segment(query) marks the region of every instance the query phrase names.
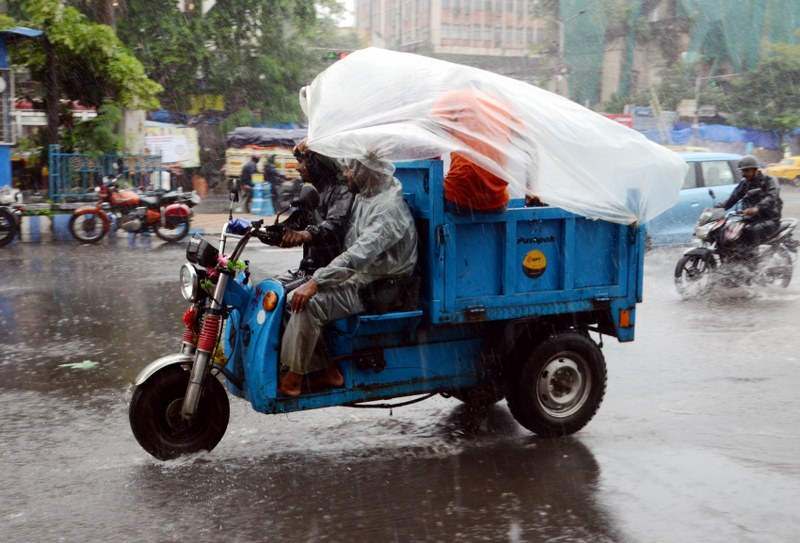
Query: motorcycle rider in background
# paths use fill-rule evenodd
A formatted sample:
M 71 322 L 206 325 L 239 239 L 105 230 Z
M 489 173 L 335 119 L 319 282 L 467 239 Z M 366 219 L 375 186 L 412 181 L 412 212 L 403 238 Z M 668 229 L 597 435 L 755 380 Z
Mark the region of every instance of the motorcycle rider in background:
M 738 162 L 738 168 L 742 173 L 743 178 L 726 201 L 715 205 L 727 210 L 734 206 L 739 200 L 743 201 L 744 208 L 742 212 L 744 226 L 740 240 L 743 258 L 749 259 L 756 247 L 772 236 L 779 230 L 781 217 L 782 203 L 779 194 L 779 184 L 775 178 L 765 174 L 758 169 L 757 159 L 751 155 L 746 155 Z
M 320 204 L 314 212 L 301 215 L 293 215 L 286 223 L 287 229 L 283 234 L 281 247 L 303 246 L 303 258 L 298 269 L 290 270 L 276 278 L 289 291 L 306 282 L 317 269 L 327 265 L 344 250 L 344 239 L 351 213 L 351 209 L 355 195 L 349 190 L 347 182 L 335 160 L 310 150 L 305 139 L 295 146 L 293 153 L 298 160 L 297 169 L 303 181 L 311 183 L 320 194 Z

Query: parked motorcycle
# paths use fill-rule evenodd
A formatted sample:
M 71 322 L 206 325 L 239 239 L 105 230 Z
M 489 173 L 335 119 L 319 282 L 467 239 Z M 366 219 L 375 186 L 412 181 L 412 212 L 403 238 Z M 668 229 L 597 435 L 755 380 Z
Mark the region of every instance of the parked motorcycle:
M 675 285 L 682 298 L 687 299 L 705 294 L 716 284 L 732 287 L 754 284 L 762 286 L 778 285 L 785 288 L 791 283 L 794 261 L 800 243 L 791 236 L 797 224 L 797 218 L 782 219 L 779 230 L 761 245 L 748 251 L 744 250 L 740 239 L 745 224 L 740 202 L 728 211 L 720 208 L 706 208 L 699 217 L 694 234 L 701 244 L 685 252 L 678 262 L 674 274 Z
M 0 193 L 0 247 L 8 245 L 20 231 L 21 216 L 24 209 L 21 203 L 21 195 L 19 191 L 15 189 L 8 189 Z
M 114 223 L 119 228 L 132 233 L 154 232 L 159 238 L 169 242 L 179 241 L 188 234 L 192 217 L 191 208 L 199 204 L 201 200 L 194 191 L 190 193 L 168 192 L 158 197 L 144 196 L 132 190 L 120 188 L 119 175 L 104 178 L 103 185 L 97 188 L 99 202 L 75 210 L 69 222 L 70 231 L 77 240 L 89 243 L 96 243 L 106 235 Z

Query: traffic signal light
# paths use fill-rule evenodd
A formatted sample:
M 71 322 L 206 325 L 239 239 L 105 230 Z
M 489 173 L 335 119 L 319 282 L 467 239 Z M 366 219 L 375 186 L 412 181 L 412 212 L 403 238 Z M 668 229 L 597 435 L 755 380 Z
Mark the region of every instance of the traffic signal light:
M 349 51 L 328 51 L 322 55 L 322 60 L 329 62 L 334 62 L 345 58 L 349 53 Z
M 711 87 L 715 88 L 719 86 L 719 82 L 716 80 L 711 80 L 709 83 Z

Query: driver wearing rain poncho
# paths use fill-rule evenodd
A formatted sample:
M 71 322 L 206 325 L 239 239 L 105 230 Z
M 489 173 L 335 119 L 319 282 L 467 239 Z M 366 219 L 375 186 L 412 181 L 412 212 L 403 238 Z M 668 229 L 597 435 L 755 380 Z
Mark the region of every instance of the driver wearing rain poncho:
M 333 363 L 321 336 L 322 326 L 328 322 L 364 312 L 365 308 L 358 291 L 377 279 L 393 277 L 408 277 L 413 273 L 417 260 L 417 235 L 412 215 L 404 200 L 400 182 L 393 177 L 394 165 L 373 152 L 358 160 L 346 160 L 343 164 L 343 173 L 355 195 L 350 225 L 345 238 L 345 250 L 325 267 L 317 269 L 310 280 L 291 293 L 288 298 L 291 315 L 283 335 L 280 357 L 281 363 L 288 369 L 281 377 L 278 392 L 288 396 L 297 396 L 301 393 L 304 377 L 308 376 L 307 385 L 309 389 L 343 385 L 343 376 Z

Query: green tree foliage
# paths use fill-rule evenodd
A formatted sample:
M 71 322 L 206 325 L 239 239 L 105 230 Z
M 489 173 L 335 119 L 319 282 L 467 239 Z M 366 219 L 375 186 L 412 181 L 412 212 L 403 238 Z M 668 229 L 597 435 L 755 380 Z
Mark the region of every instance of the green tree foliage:
M 123 139 L 116 129 L 123 116 L 122 109 L 115 103 L 107 98 L 100 107 L 96 118 L 77 123 L 73 121 L 70 114 L 64 125 L 65 129 L 62 134 L 61 141 L 62 148 L 71 152 L 83 151 L 88 154 L 117 153 L 122 152 Z
M 1 20 L 0 24 L 10 26 L 17 24 L 43 30 L 43 38 L 21 41 L 12 51 L 11 63 L 27 67 L 33 80 L 39 82 L 39 90 L 34 98 L 42 99 L 47 113 L 48 126 L 42 143 L 62 143 L 67 151 L 76 145 L 89 152 L 117 151 L 120 143 L 109 133 L 121 118 L 120 107 L 155 108 L 159 105 L 157 95 L 163 88 L 146 76 L 142 65 L 117 38 L 111 26 L 94 24 L 73 7 L 66 6 L 57 0 L 24 0 L 17 2 L 9 2 L 9 12 L 17 20 Z M 98 107 L 98 118 L 86 125 L 75 125 L 72 120 L 70 104 L 76 101 L 88 106 Z M 43 144 L 42 149 L 43 161 L 47 151 Z
M 694 74 L 693 67 L 682 62 L 677 62 L 672 66 L 664 69 L 661 74 L 662 78 L 661 82 L 653 87 L 658 97 L 663 110 L 675 110 L 682 99 L 694 98 Z M 626 104 L 635 104 L 640 105 L 649 104 L 653 98 L 651 88 L 628 95 L 622 96 L 615 95 L 603 105 L 603 111 L 610 113 L 622 113 Z
M 240 117 L 249 119 L 252 124 L 302 120 L 297 97 L 298 90 L 325 67 L 320 58 L 322 49 L 352 50 L 360 47 L 360 40 L 354 32 L 342 33 L 335 27 L 344 6 L 332 0 L 220 0 L 205 14 L 179 12 L 176 2 L 168 0 L 126 0 L 126 17 L 117 22 L 118 35 L 141 59 L 149 75 L 165 88 L 160 98 L 165 108 L 179 112 L 188 111 L 193 96 L 201 94 L 222 95 L 227 113 L 242 111 Z
M 100 106 L 105 98 L 110 98 L 124 107 L 155 108 L 159 106 L 157 95 L 162 89 L 157 83 L 148 78 L 142 65 L 119 40 L 111 26 L 94 24 L 76 9 L 62 4 L 57 0 L 26 0 L 18 6 L 22 25 L 45 30 L 45 39 L 53 45 L 58 71 L 58 83 L 64 98 L 79 101 L 85 105 Z M 24 42 L 20 49 L 20 53 L 14 57 L 15 62 L 26 65 L 36 80 L 45 81 L 45 71 L 49 69 L 41 40 Z
M 308 67 L 315 59 L 307 49 L 307 32 L 315 25 L 316 15 L 313 0 L 219 0 L 206 16 L 212 29 L 207 45 L 215 52 L 204 67 L 205 74 L 212 86 L 225 94 L 228 109 L 234 111 L 246 106 L 263 118 L 278 121 L 297 120 L 299 116 L 297 92 L 308 80 Z
M 705 75 L 699 82 L 699 100 L 701 104 L 715 104 L 718 110 L 726 115 L 725 123 L 739 127 L 784 132 L 800 126 L 800 45 L 788 44 L 769 45 L 769 55 L 760 61 L 755 69 L 738 77 L 727 77 L 714 80 Z M 662 71 L 662 82 L 654 87 L 663 108 L 674 111 L 681 99 L 695 98 L 696 71 L 699 65 L 689 65 L 679 62 Z M 615 96 L 604 104 L 604 111 L 612 113 L 621 111 L 626 104 L 646 104 L 650 102 L 650 89 L 627 96 Z
M 789 131 L 800 125 L 800 45 L 783 44 L 770 47 L 770 55 L 759 63 L 756 69 L 730 82 L 719 96 L 717 103 L 720 108 L 731 113 L 728 121 L 735 126 L 756 128 L 764 130 Z
M 185 111 L 189 108 L 191 96 L 210 89 L 198 88 L 202 81 L 197 77 L 203 74 L 202 69 L 213 57 L 213 52 L 206 47 L 211 28 L 206 19 L 191 14 L 187 15 L 180 12 L 174 0 L 127 0 L 126 18 L 117 21 L 117 35 L 133 51 L 144 66 L 148 76 L 159 83 L 164 89 L 159 97 L 164 108 L 174 111 Z

